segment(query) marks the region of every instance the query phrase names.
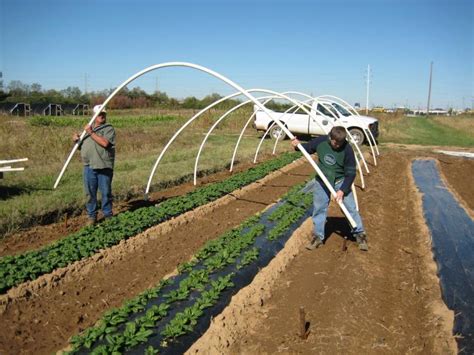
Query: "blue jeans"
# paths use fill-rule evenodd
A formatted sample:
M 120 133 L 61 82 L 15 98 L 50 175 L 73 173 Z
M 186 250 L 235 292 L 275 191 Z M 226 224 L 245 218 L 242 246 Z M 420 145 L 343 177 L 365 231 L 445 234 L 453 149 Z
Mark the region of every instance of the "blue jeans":
M 325 235 L 325 226 L 328 207 L 330 199 L 330 193 L 322 181 L 316 178 L 316 181 L 313 193 L 313 213 L 312 217 L 314 225 L 314 232 L 316 236 L 323 240 Z M 354 234 L 364 232 L 363 224 L 359 213 L 356 209 L 355 200 L 351 191 L 347 196 L 344 197 L 343 202 L 349 213 L 357 225 L 357 227 L 351 231 Z M 340 188 L 343 181 L 336 182 L 335 189 L 337 192 Z
M 113 175 L 113 169 L 92 169 L 88 166 L 84 166 L 83 176 L 84 182 L 84 187 L 88 200 L 86 203 L 86 207 L 89 218 L 96 219 L 97 215 L 97 192 L 99 189 L 102 197 L 101 204 L 104 217 L 112 217 L 112 193 L 111 186 Z

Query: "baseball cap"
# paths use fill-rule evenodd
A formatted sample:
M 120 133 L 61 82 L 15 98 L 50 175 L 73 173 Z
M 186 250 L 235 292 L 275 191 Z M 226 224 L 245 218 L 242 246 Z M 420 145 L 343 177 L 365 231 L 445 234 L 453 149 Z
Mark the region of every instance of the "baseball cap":
M 102 109 L 102 105 L 95 105 L 93 108 L 94 115 L 95 114 L 99 112 L 106 113 L 106 109 L 104 109 L 106 108 Z

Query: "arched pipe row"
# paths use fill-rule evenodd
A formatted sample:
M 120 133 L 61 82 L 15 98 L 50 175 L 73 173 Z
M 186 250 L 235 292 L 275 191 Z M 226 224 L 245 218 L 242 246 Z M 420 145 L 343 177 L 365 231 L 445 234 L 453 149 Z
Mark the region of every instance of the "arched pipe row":
M 298 147 L 301 152 L 310 163 L 325 184 L 328 189 L 334 197 L 336 193 L 334 189 L 311 157 L 300 143 Z M 154 166 L 148 183 L 146 193 L 148 193 L 150 185 L 151 179 L 158 165 L 164 154 L 176 137 L 182 130 L 181 128 L 170 140 L 161 153 Z M 300 106 L 302 110 L 306 112 L 309 115 L 313 115 L 294 100 L 286 96 L 270 90 L 258 89 L 254 89 L 254 91 L 258 91 L 276 96 L 279 98 L 285 99 L 295 104 Z M 271 113 L 258 100 L 254 98 L 247 92 L 236 84 L 232 85 L 240 91 L 261 109 L 269 115 Z M 353 228 L 356 226 L 355 222 L 347 211 L 347 209 L 343 203 L 338 203 L 349 222 Z M 295 136 L 278 120 L 276 122 L 292 140 Z M 213 103 L 215 104 L 219 103 L 229 98 L 227 97 Z M 189 121 L 182 126 L 183 130 L 191 121 Z
M 233 154 L 231 159 L 230 170 L 231 172 L 233 169 L 233 168 L 237 152 L 240 142 L 243 136 L 245 131 L 257 112 L 255 109 L 254 111 L 247 121 L 243 128 L 242 129 L 237 140 L 236 144 L 234 148 Z M 268 99 L 263 105 L 265 106 L 271 99 Z
M 239 91 L 237 92 L 221 98 L 215 101 L 206 107 L 202 109 L 185 122 L 175 133 L 169 140 L 165 146 L 162 150 L 156 161 L 151 174 L 149 178 L 145 193 L 148 194 L 151 184 L 152 178 L 156 170 L 164 155 L 173 142 L 174 142 L 181 132 L 195 120 L 199 118 L 203 114 L 212 108 L 223 102 L 235 97 L 242 95 L 242 92 Z M 255 92 L 259 92 L 259 89 L 251 89 L 246 91 L 248 93 Z M 196 164 L 195 162 L 195 182 L 196 180 Z M 248 100 L 253 102 L 258 101 L 255 99 L 251 100 Z M 206 137 L 211 133 L 207 132 L 210 133 Z
M 197 181 L 197 174 L 199 159 L 204 146 L 208 138 L 213 131 L 223 119 L 236 110 L 247 104 L 252 101 L 248 100 L 239 104 L 225 112 L 212 126 L 208 131 L 201 144 L 199 148 L 197 156 L 195 161 L 193 177 L 194 185 L 196 185 Z M 220 99 L 217 103 L 213 103 L 204 109 L 191 119 L 189 123 L 190 123 L 205 111 L 216 105 L 221 102 Z M 356 159 L 356 163 L 357 162 L 362 183 L 362 188 L 365 189 L 365 183 L 363 175 L 358 159 Z M 266 100 L 264 105 L 274 98 L 279 98 L 275 96 L 267 96 L 265 97 L 260 97 L 256 100 Z M 242 131 L 243 132 L 248 125 L 251 120 L 254 117 L 255 111 L 250 117 Z M 254 163 L 255 163 L 262 140 L 261 140 L 256 152 Z M 282 115 L 294 108 L 298 109 L 295 104 L 289 109 L 282 114 Z M 235 153 L 232 158 L 231 165 L 231 172 L 233 166 L 235 155 Z M 278 141 L 277 139 L 274 146 L 273 154 L 275 154 L 276 145 Z M 247 92 L 252 92 L 256 90 L 252 89 Z M 238 148 L 238 142 L 235 147 Z M 242 134 L 238 137 L 241 138 Z M 264 138 L 267 132 L 266 132 L 263 138 Z M 237 151 L 234 149 L 234 153 Z M 313 99 L 311 98 L 309 101 Z
M 254 158 L 253 163 L 256 163 L 258 155 L 259 152 L 262 144 L 266 137 L 269 133 L 271 129 L 275 124 L 275 122 L 272 122 L 272 123 L 267 129 L 262 136 L 256 149 L 255 155 Z M 293 110 L 292 115 L 300 108 L 295 105 L 293 105 L 278 117 L 282 117 L 290 111 Z M 274 146 L 273 153 L 271 154 L 275 154 L 276 145 L 279 140 L 280 139 L 276 139 Z
M 350 132 L 347 127 L 343 122 L 337 122 L 340 124 L 344 127 L 349 138 L 349 141 L 355 146 L 356 150 L 363 162 L 365 169 L 367 173 L 370 173 L 368 166 L 366 162 L 365 158 L 362 153 L 359 146 Z M 338 118 L 334 112 L 330 109 L 329 108 L 329 112 L 333 117 L 333 118 L 337 120 Z M 323 113 L 316 109 L 317 112 L 324 116 L 325 116 Z M 302 95 L 308 96 L 308 95 L 296 92 L 297 94 Z M 317 99 L 313 98 L 313 100 L 317 102 Z
M 232 172 L 237 150 L 244 133 L 250 123 L 256 112 L 254 112 L 250 117 L 242 129 L 236 144 L 231 161 L 230 168 Z M 346 131 L 352 142 L 355 145 L 358 152 L 363 160 L 367 172 L 369 172 L 365 159 L 362 154 L 354 139 L 346 127 Z M 195 185 L 196 184 L 197 176 L 197 166 L 200 154 L 204 143 L 202 143 L 195 163 L 194 176 Z M 327 134 L 328 133 L 323 126 L 322 127 L 315 118 L 310 115 L 311 119 Z M 288 92 L 288 93 L 301 95 L 309 98 L 309 100 L 315 100 L 311 96 L 298 92 Z M 206 136 L 204 142 L 206 141 L 208 136 L 221 120 L 221 117 L 210 130 Z M 363 175 L 361 169 L 359 168 L 360 173 L 362 182 L 362 188 L 365 188 L 365 183 Z M 272 154 L 274 154 L 278 140 L 276 140 L 274 149 Z M 259 148 L 257 150 L 254 161 L 255 162 L 258 154 Z M 238 106 L 240 107 L 251 101 L 247 101 Z M 263 105 L 264 105 L 272 99 L 269 98 Z M 209 107 L 203 109 L 204 111 L 209 109 Z M 238 108 L 231 108 L 232 111 Z M 357 163 L 359 164 L 358 160 L 356 159 Z M 227 113 L 223 114 L 227 116 Z M 261 141 L 259 145 L 261 147 Z M 277 97 L 271 97 L 274 98 L 279 98 Z M 272 126 L 275 124 L 273 122 Z M 287 93 L 283 93 L 284 95 Z M 254 89 L 251 90 L 254 91 Z
M 356 147 L 356 151 L 359 155 L 363 162 L 365 169 L 367 173 L 370 173 L 368 166 L 366 162 L 365 158 L 362 153 L 359 146 L 345 125 L 341 122 L 341 124 L 345 129 L 351 143 Z M 300 95 L 309 99 L 313 99 L 313 103 L 316 99 L 307 94 L 295 91 L 287 91 L 289 92 L 285 92 L 285 94 L 293 94 Z M 337 118 L 332 111 L 333 110 L 329 110 L 329 112 L 334 116 L 332 117 Z M 316 107 L 316 111 L 322 115 L 325 116 L 323 113 L 321 113 Z M 322 126 L 318 124 L 322 129 L 326 132 Z
M 252 115 L 244 126 L 240 134 L 235 148 L 234 153 L 232 158 L 230 171 L 232 171 L 236 153 L 242 137 L 249 124 L 255 113 Z M 353 144 L 356 148 L 356 150 L 363 161 L 367 173 L 369 173 L 368 167 L 364 157 L 353 137 L 344 125 L 343 125 L 348 135 L 349 139 Z M 312 99 L 314 102 L 314 98 L 306 94 L 299 92 L 293 91 L 283 92 L 283 95 L 294 94 L 300 95 L 306 97 L 311 101 Z M 312 119 L 312 121 L 315 123 L 328 135 L 328 132 L 317 120 L 312 114 L 308 116 Z M 259 150 L 264 138 L 268 133 L 266 131 L 257 148 L 254 160 L 255 164 L 258 154 Z M 365 188 L 365 184 L 363 175 L 361 170 L 359 168 L 362 182 L 362 188 Z M 273 150 L 273 154 L 275 154 L 276 146 L 279 140 L 277 139 Z M 275 123 L 273 123 L 267 130 L 267 131 L 273 127 Z M 323 114 L 316 109 L 317 112 L 324 116 Z M 360 164 L 358 160 L 356 155 L 356 160 L 358 164 Z M 311 109 L 311 106 L 305 105 L 308 107 Z M 285 113 L 289 112 L 287 110 Z
M 132 76 L 115 89 L 103 103 L 102 106 L 105 108 L 108 103 L 121 89 L 134 80 L 148 72 L 166 67 L 176 67 L 174 66 L 192 68 L 209 74 L 221 80 L 237 90 L 249 99 L 253 101 L 258 107 L 268 114 L 270 114 L 267 108 L 264 106 L 244 89 L 229 79 L 216 72 L 202 66 L 190 63 L 182 62 L 169 62 L 151 66 L 146 68 Z M 320 177 L 325 185 L 328 189 L 333 197 L 336 197 L 336 192 L 327 179 L 308 153 L 300 143 L 298 146 L 299 149 Z M 55 186 L 56 187 L 65 171 L 74 153 L 79 145 L 79 141 L 74 146 L 56 181 Z M 350 224 L 352 228 L 358 227 L 343 203 L 339 203 L 340 207 Z M 146 194 L 148 193 L 152 178 L 160 161 L 157 160 L 150 175 L 146 190 Z M 278 120 L 279 127 L 293 140 L 294 135 Z M 294 100 L 284 95 L 273 93 L 276 94 L 280 97 L 288 100 L 294 104 L 298 104 Z M 93 122 L 100 112 L 96 112 L 91 119 L 89 125 Z M 81 134 L 80 138 L 83 139 L 86 133 L 84 130 Z M 311 114 L 304 108 L 301 109 L 307 113 Z
M 198 184 L 197 183 L 197 172 L 199 160 L 201 153 L 206 142 L 208 138 L 212 132 L 224 118 L 226 118 L 228 115 L 252 101 L 248 100 L 237 105 L 233 107 L 220 116 L 208 131 L 203 140 L 199 148 L 198 153 L 196 157 L 194 168 L 194 185 Z M 272 96 L 261 97 L 257 98 L 257 100 L 267 100 L 266 103 L 274 97 Z M 232 171 L 233 163 L 232 160 L 230 171 Z M 254 92 L 252 89 L 247 92 Z M 251 118 L 254 116 L 252 114 Z
M 271 129 L 274 125 L 276 123 L 272 123 L 265 132 L 260 141 L 256 151 L 254 159 L 254 163 L 256 163 L 257 157 L 261 146 L 266 136 Z M 362 189 L 365 189 L 365 181 L 361 166 L 358 158 L 355 154 L 355 158 L 360 177 L 361 181 L 361 185 Z M 276 143 L 277 144 L 279 140 L 280 139 L 277 139 L 274 146 L 273 154 L 275 154 Z M 291 110 L 295 108 L 295 106 L 293 106 L 283 113 L 284 114 Z M 310 106 L 304 102 L 302 102 L 303 105 Z M 356 146 L 357 148 L 357 145 L 354 140 L 355 147 Z M 364 159 L 364 158 L 360 152 L 362 159 Z M 311 98 L 310 100 L 307 101 L 311 101 Z M 351 187 L 354 188 L 354 186 Z M 324 127 L 323 130 L 324 132 Z
M 366 162 L 365 158 L 362 153 L 359 146 L 353 137 L 348 128 L 346 124 L 341 120 L 340 121 L 341 116 L 337 116 L 335 115 L 337 114 L 332 111 L 333 107 L 332 105 L 328 105 L 327 106 L 325 102 L 317 101 L 315 102 L 319 103 L 328 110 L 338 124 L 344 127 L 345 129 L 352 141 L 354 146 L 356 147 L 356 151 L 358 154 L 364 165 L 365 169 L 367 173 L 370 173 L 368 166 Z M 365 183 L 363 180 L 363 176 L 362 172 L 360 173 L 362 180 L 362 188 L 365 189 Z M 357 154 L 355 154 L 356 162 L 359 166 L 360 164 Z

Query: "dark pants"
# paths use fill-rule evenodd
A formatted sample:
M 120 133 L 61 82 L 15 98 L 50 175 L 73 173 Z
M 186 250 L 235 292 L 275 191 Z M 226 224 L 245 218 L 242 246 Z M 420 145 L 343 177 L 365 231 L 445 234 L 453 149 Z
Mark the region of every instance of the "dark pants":
M 112 193 L 111 186 L 113 175 L 113 169 L 92 169 L 88 166 L 84 166 L 84 171 L 83 175 L 85 192 L 88 198 L 86 205 L 86 207 L 89 218 L 96 219 L 97 215 L 97 191 L 99 190 L 102 197 L 101 204 L 103 213 L 106 218 L 112 216 Z

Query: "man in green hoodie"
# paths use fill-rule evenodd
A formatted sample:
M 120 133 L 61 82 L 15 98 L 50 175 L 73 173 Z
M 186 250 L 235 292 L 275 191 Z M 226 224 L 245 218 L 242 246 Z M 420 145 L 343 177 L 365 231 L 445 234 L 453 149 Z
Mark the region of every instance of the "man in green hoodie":
M 320 136 L 302 145 L 309 154 L 317 153 L 318 157 L 318 166 L 326 177 L 336 192 L 336 202 L 343 202 L 357 226 L 352 230 L 352 234 L 355 238 L 361 251 L 368 251 L 367 239 L 359 212 L 357 211 L 354 197 L 351 191 L 351 187 L 356 175 L 356 166 L 354 153 L 352 147 L 346 142 L 346 132 L 344 128 L 339 126 L 334 126 L 331 130 L 328 136 Z M 312 241 L 306 248 L 310 250 L 316 249 L 324 244 L 325 233 L 324 232 L 328 207 L 330 200 L 330 192 L 320 178 L 316 176 L 316 181 L 313 194 L 313 213 L 314 233 Z M 296 137 L 290 142 L 295 149 L 300 142 Z

